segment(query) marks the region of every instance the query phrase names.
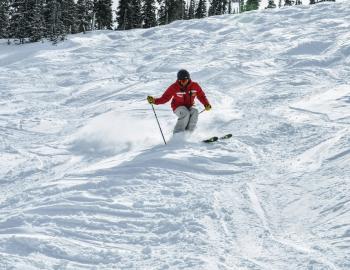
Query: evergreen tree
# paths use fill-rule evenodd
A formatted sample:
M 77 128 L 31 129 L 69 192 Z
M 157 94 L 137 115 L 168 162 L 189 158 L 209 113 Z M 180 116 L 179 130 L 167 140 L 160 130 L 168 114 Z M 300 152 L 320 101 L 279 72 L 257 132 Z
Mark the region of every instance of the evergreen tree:
M 191 0 L 189 5 L 188 18 L 189 19 L 194 19 L 195 17 L 195 0 Z
M 183 19 L 185 18 L 185 8 L 184 10 L 185 5 L 185 1 L 183 0 L 158 0 L 160 7 L 158 15 L 159 19 L 159 24 L 163 25 L 166 24 L 170 23 L 176 20 Z
M 66 29 L 62 20 L 62 8 L 61 1 L 57 0 L 47 0 L 47 4 L 44 11 L 46 23 L 46 37 L 50 39 L 55 45 L 58 41 L 66 39 L 65 38 L 66 34 Z
M 232 6 L 232 2 L 233 1 L 229 0 L 228 9 L 228 14 L 232 14 L 233 13 Z
M 245 11 L 257 10 L 259 7 L 259 1 L 261 0 L 247 0 L 245 6 Z
M 45 22 L 43 14 L 44 12 L 44 5 L 43 0 L 33 0 L 35 1 L 31 1 L 30 9 L 28 11 L 27 24 L 28 22 L 27 30 L 28 28 L 28 37 L 30 41 L 35 42 L 40 40 L 44 38 L 45 36 Z
M 61 19 L 63 23 L 65 29 L 65 33 L 69 33 L 73 34 L 78 32 L 78 25 L 76 4 L 75 4 L 74 0 L 61 0 L 61 11 L 62 9 L 61 15 Z
M 221 11 L 222 13 L 220 14 L 227 14 L 228 12 L 228 10 L 229 0 L 222 0 L 221 5 Z
M 228 13 L 228 9 L 229 1 L 231 0 L 223 0 L 222 3 L 222 11 L 223 13 L 221 14 L 225 14 Z
M 246 11 L 245 10 L 244 0 L 239 0 L 239 13 Z
M 181 2 L 182 15 L 181 19 L 183 20 L 187 20 L 188 18 L 188 5 L 187 7 L 186 2 L 187 1 L 183 0 Z
M 302 5 L 302 1 L 300 0 L 296 0 L 295 3 L 295 5 Z
M 142 26 L 143 19 L 142 18 L 142 9 L 141 0 L 131 0 L 131 27 L 132 29 L 137 28 L 141 28 Z
M 158 10 L 158 24 L 160 25 L 164 25 L 169 23 L 168 9 L 168 5 L 167 1 L 169 0 L 158 0 L 159 9 Z
M 93 12 L 94 12 L 93 7 L 93 1 L 91 0 L 78 0 L 77 3 L 76 9 L 77 13 L 77 18 L 76 16 L 77 22 L 77 28 L 78 32 L 84 32 L 92 30 L 92 26 Z
M 171 3 L 170 4 L 169 8 L 170 22 L 172 22 L 176 20 L 184 19 L 185 17 L 185 8 L 186 4 L 184 0 L 172 0 L 167 2 Z
M 221 15 L 227 13 L 228 4 L 228 0 L 213 0 L 209 8 L 209 16 L 217 15 Z
M 112 29 L 112 22 L 113 24 L 112 17 L 112 0 L 98 0 L 94 1 L 95 23 L 98 29 L 100 30 L 105 29 Z
M 143 11 L 141 3 L 141 0 L 122 0 L 119 2 L 119 6 L 117 10 L 117 15 L 118 29 L 121 30 L 126 30 L 143 27 L 142 26 L 143 20 L 143 15 L 142 11 Z M 151 10 L 155 8 L 154 3 L 154 1 L 148 1 L 147 7 Z M 147 19 L 151 18 L 152 21 L 152 15 L 151 13 L 151 17 Z M 151 2 L 153 2 L 153 6 L 152 4 Z
M 221 0 L 212 0 L 211 4 L 210 5 L 208 13 L 209 13 L 209 16 L 219 15 L 221 14 L 220 11 L 220 4 Z
M 274 0 L 269 0 L 268 5 L 266 8 L 266 9 L 275 8 L 276 8 L 276 4 L 275 4 Z
M 207 9 L 206 0 L 199 0 L 197 8 L 195 13 L 195 17 L 198 18 L 203 18 L 207 17 Z
M 9 36 L 9 31 L 8 33 L 9 27 L 9 0 L 0 0 L 0 39 L 3 38 L 8 38 Z
M 9 32 L 9 37 L 18 40 L 22 45 L 25 41 L 25 38 L 28 37 L 28 29 L 26 21 L 27 21 L 28 13 L 28 0 L 13 0 L 10 7 L 10 11 Z
M 153 27 L 157 25 L 156 12 L 155 0 L 145 0 L 142 10 L 143 24 L 144 22 L 143 26 L 144 28 L 148 28 Z
M 285 2 L 284 6 L 292 6 L 293 2 L 292 0 L 285 0 Z
M 116 14 L 116 16 L 118 24 L 118 29 L 121 30 L 127 30 L 132 28 L 131 15 L 132 14 L 131 5 L 129 2 L 129 0 L 120 0 L 118 8 Z

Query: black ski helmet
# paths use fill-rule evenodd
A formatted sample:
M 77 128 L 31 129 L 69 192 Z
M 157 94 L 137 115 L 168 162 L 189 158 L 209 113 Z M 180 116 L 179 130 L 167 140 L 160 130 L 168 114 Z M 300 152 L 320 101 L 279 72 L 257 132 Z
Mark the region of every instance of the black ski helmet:
M 188 79 L 188 80 L 190 79 L 190 75 L 188 71 L 183 69 L 182 69 L 178 71 L 177 75 L 177 79 L 179 80 L 183 80 Z

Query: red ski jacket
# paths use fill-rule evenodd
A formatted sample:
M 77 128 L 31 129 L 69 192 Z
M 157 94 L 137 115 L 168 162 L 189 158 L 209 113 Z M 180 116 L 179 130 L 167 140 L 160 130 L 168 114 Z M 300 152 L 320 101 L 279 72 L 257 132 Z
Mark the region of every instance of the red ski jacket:
M 172 98 L 171 106 L 174 112 L 178 106 L 185 106 L 188 108 L 192 107 L 194 104 L 195 97 L 197 97 L 201 103 L 205 106 L 209 104 L 204 92 L 201 88 L 198 83 L 190 81 L 186 86 L 181 86 L 177 81 L 169 86 L 167 90 L 163 94 L 160 98 L 155 98 L 154 102 L 156 105 L 163 104 L 167 102 Z

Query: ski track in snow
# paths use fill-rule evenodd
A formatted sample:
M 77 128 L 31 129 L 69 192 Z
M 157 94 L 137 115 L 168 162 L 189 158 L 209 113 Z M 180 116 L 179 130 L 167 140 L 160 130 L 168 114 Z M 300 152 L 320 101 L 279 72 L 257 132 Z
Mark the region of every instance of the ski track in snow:
M 106 31 L 70 36 L 66 42 L 53 46 L 46 43 L 10 47 L 0 42 L 0 162 L 0 269 L 287 269 L 350 269 L 350 168 L 350 87 L 350 3 L 342 2 L 321 4 L 212 17 L 202 20 L 178 21 L 166 26 L 149 29 L 120 32 Z M 179 68 L 189 69 L 193 79 L 201 84 L 213 106 L 213 111 L 201 114 L 197 131 L 190 137 L 170 138 L 175 119 L 168 105 L 155 106 L 168 143 L 164 147 L 152 110 L 145 100 L 146 95 L 159 95 L 172 82 Z M 209 145 L 200 143 L 200 139 L 233 132 L 232 139 Z

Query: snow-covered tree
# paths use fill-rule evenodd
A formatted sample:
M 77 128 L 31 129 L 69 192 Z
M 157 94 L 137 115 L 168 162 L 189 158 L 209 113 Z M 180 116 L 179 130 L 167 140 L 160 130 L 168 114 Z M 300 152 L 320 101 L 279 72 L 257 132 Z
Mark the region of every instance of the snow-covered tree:
M 194 19 L 195 17 L 195 0 L 191 0 L 189 5 L 188 18 L 189 19 Z
M 268 5 L 266 8 L 266 9 L 275 8 L 276 8 L 276 4 L 275 4 L 274 0 L 269 0 Z
M 226 13 L 227 12 L 228 4 L 228 0 L 213 0 L 210 5 L 209 10 L 209 16 L 217 15 L 221 15 Z
M 184 0 L 158 0 L 160 7 L 158 14 L 159 20 L 159 24 L 163 25 L 166 24 L 170 23 L 176 20 L 184 19 L 185 17 L 185 9 L 186 4 Z
M 116 14 L 118 25 L 118 29 L 121 30 L 125 30 L 132 29 L 132 19 L 131 21 L 132 7 L 130 1 L 131 0 L 120 0 L 118 8 Z
M 240 0 L 228 0 L 228 4 L 227 13 L 230 14 L 235 14 L 239 12 L 239 10 Z
M 185 0 L 183 0 L 181 6 L 182 12 L 181 16 L 182 15 L 181 19 L 186 20 L 188 19 L 188 14 L 189 10 L 188 9 L 188 5 L 187 5 Z
M 229 0 L 228 5 L 228 14 L 232 14 L 232 0 Z
M 210 16 L 217 15 L 219 14 L 218 10 L 219 2 L 221 0 L 212 0 L 212 2 L 211 2 L 209 7 L 208 14 Z
M 145 0 L 142 8 L 143 26 L 144 28 L 148 28 L 153 27 L 157 25 L 156 12 L 156 5 L 155 0 Z
M 130 0 L 131 2 L 131 27 L 132 29 L 137 28 L 141 28 L 142 26 L 143 19 L 142 16 L 142 9 L 141 0 Z
M 74 1 L 75 0 L 61 0 L 61 11 L 62 9 L 61 15 L 61 19 L 64 25 L 65 29 L 65 33 L 77 33 L 78 31 L 78 25 L 76 5 Z
M 101 30 L 104 29 L 112 29 L 113 20 L 112 19 L 112 0 L 95 0 L 94 2 L 95 22 L 97 29 Z
M 62 20 L 62 2 L 58 0 L 47 0 L 47 4 L 45 9 L 46 25 L 46 37 L 50 39 L 54 44 L 61 40 L 64 40 L 66 35 L 66 29 L 64 24 Z
M 84 32 L 92 30 L 92 22 L 94 10 L 93 9 L 93 1 L 91 0 L 78 0 L 76 6 L 76 11 L 77 16 L 76 18 L 77 22 L 78 32 Z
M 138 28 L 142 27 L 143 18 L 141 1 L 139 0 L 120 0 L 119 5 L 117 11 L 117 15 L 118 29 L 121 30 L 126 30 L 131 29 Z
M 203 18 L 207 17 L 207 9 L 206 0 L 199 0 L 197 8 L 195 13 L 195 17 L 198 18 Z
M 30 7 L 28 10 L 27 23 L 28 37 L 30 41 L 35 42 L 40 40 L 44 38 L 45 36 L 45 20 L 43 15 L 44 13 L 44 4 L 43 0 L 34 0 L 30 1 Z
M 259 4 L 260 0 L 247 0 L 245 4 L 245 11 L 257 10 L 259 8 Z
M 168 9 L 169 11 L 169 6 L 168 1 L 170 0 L 158 0 L 159 9 L 158 10 L 158 22 L 160 25 L 164 25 L 169 23 L 169 14 Z
M 13 0 L 10 7 L 9 36 L 19 41 L 21 44 L 25 42 L 25 40 L 28 36 L 28 24 L 27 26 L 28 11 L 27 6 L 28 8 L 28 0 Z
M 9 0 L 0 0 L 0 38 L 8 38 L 9 34 Z

